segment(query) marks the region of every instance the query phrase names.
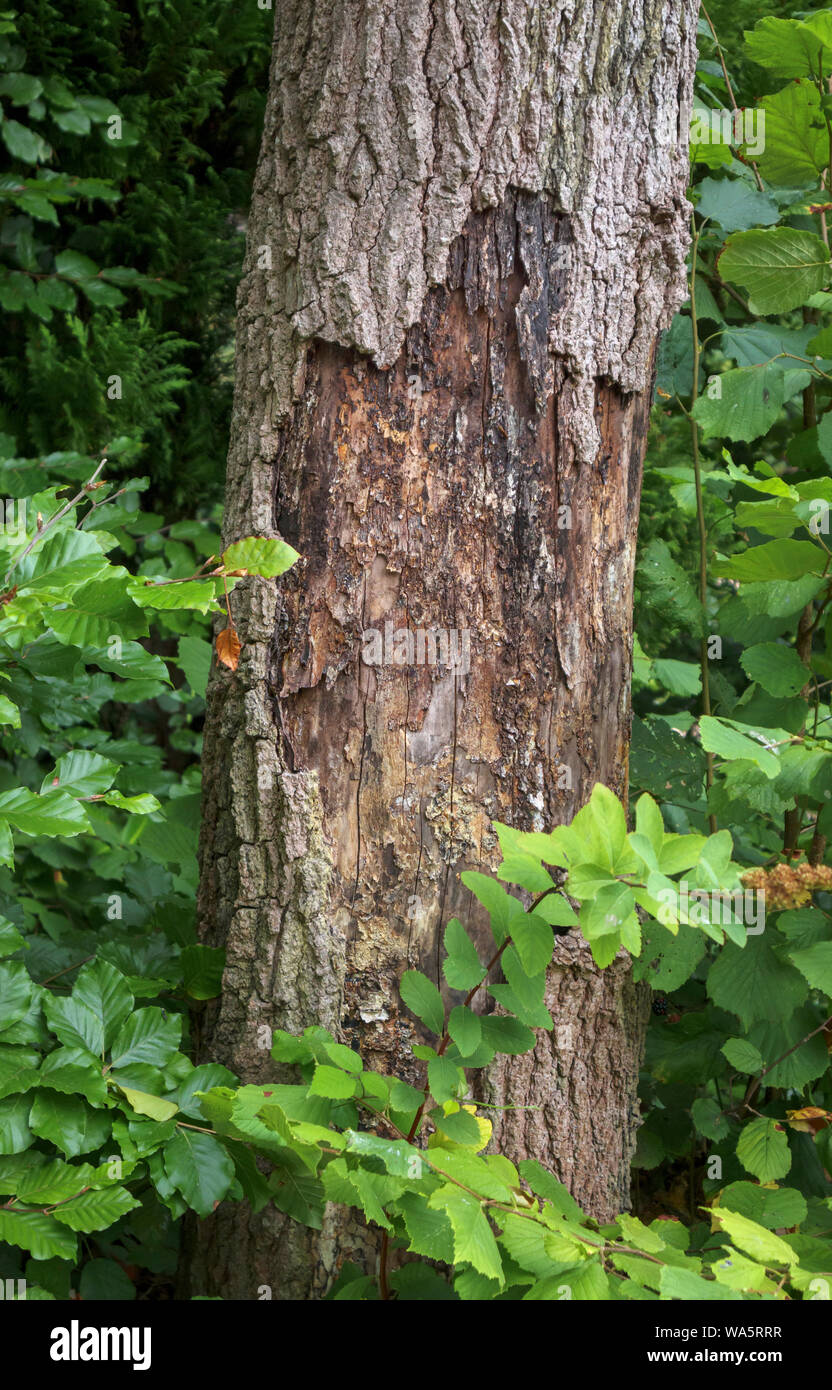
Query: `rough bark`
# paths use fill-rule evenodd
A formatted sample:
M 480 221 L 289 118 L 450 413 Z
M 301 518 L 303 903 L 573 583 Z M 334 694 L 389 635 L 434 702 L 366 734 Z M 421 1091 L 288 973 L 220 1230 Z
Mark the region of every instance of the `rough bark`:
M 360 1048 L 368 1064 L 417 1080 L 409 1054 L 414 1022 L 398 1003 L 397 978 L 411 965 L 440 980 L 441 928 L 455 914 L 479 934 L 486 926 L 458 878 L 464 868 L 497 866 L 493 820 L 539 829 L 571 818 L 598 780 L 626 791 L 633 551 L 656 340 L 684 293 L 686 143 L 696 10 L 693 0 L 433 0 L 358 0 L 333 4 L 287 1 L 278 12 L 270 95 L 239 302 L 237 385 L 227 491 L 227 538 L 280 532 L 304 558 L 282 582 L 243 581 L 232 600 L 244 648 L 238 672 L 214 671 L 207 719 L 200 917 L 204 940 L 228 949 L 223 998 L 208 1020 L 208 1051 L 248 1081 L 268 1078 L 270 1029 L 322 1021 Z M 605 1218 L 626 1204 L 646 1003 L 622 957 L 602 975 L 578 939 L 559 941 L 548 990 L 557 1025 L 531 1055 L 496 1065 L 486 1087 L 501 1116 L 495 1137 L 508 1155 L 533 1154 L 559 1175 L 592 1213 Z M 190 1275 L 194 1290 L 252 1299 L 261 1283 L 283 1298 L 319 1297 L 344 1255 L 369 1257 L 366 1232 L 332 1218 L 321 1237 L 288 1225 L 277 1212 L 257 1219 L 221 1210 L 196 1234 Z M 430 633 L 457 634 L 457 652 L 431 662 Z

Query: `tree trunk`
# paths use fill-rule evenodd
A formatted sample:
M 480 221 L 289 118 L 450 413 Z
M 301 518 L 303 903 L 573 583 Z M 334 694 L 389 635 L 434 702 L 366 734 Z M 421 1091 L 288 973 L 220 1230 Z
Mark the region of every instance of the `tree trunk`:
M 324 1022 L 383 1071 L 422 1081 L 408 1050 L 416 1025 L 398 1001 L 397 979 L 411 965 L 440 982 L 442 928 L 452 914 L 483 932 L 480 910 L 459 882 L 462 869 L 497 867 L 494 820 L 539 830 L 571 818 L 598 780 L 626 792 L 633 557 L 656 341 L 683 297 L 688 117 L 695 48 L 695 0 L 314 0 L 283 0 L 278 12 L 270 92 L 239 302 L 237 382 L 227 490 L 226 539 L 281 533 L 303 558 L 283 581 L 243 580 L 231 599 L 244 647 L 238 672 L 214 669 L 206 725 L 200 917 L 203 940 L 228 949 L 222 1001 L 207 1017 L 206 1052 L 251 1082 L 271 1077 L 270 1030 Z M 501 1152 L 540 1159 L 601 1219 L 624 1207 L 637 1119 L 636 1085 L 648 1005 L 621 957 L 602 975 L 577 937 L 559 940 L 548 991 L 556 1026 L 528 1057 L 499 1060 L 483 1097 L 506 1106 L 494 1131 Z M 261 1284 L 281 1298 L 319 1298 L 344 1257 L 371 1259 L 372 1235 L 334 1213 L 319 1236 L 270 1211 L 258 1218 L 224 1207 L 195 1233 L 190 1278 L 193 1291 L 254 1299 Z

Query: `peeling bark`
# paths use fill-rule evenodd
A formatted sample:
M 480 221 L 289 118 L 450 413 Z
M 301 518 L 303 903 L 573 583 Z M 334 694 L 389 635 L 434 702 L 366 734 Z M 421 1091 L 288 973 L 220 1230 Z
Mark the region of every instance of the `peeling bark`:
M 456 914 L 484 939 L 486 924 L 458 879 L 462 869 L 499 863 L 492 821 L 539 829 L 570 819 L 598 780 L 626 792 L 633 560 L 656 340 L 684 294 L 686 144 L 696 13 L 693 0 L 548 0 L 285 3 L 278 15 L 271 89 L 239 303 L 237 384 L 227 492 L 227 539 L 280 532 L 304 558 L 282 581 L 243 580 L 232 601 L 244 647 L 238 671 L 214 670 L 206 731 L 200 917 L 203 939 L 229 951 L 222 1000 L 208 1018 L 208 1052 L 250 1082 L 270 1076 L 269 1030 L 321 1021 L 361 1049 L 366 1064 L 420 1081 L 408 1047 L 417 1036 L 396 990 L 403 969 L 416 965 L 439 982 L 443 924 Z M 636 1085 L 647 1007 L 623 957 L 601 975 L 577 938 L 559 941 L 548 987 L 557 1027 L 529 1057 L 500 1059 L 483 1097 L 505 1107 L 494 1135 L 505 1153 L 538 1157 L 601 1219 L 624 1207 L 637 1118 Z M 196 1233 L 190 1274 L 193 1290 L 253 1298 L 260 1283 L 282 1298 L 318 1297 L 345 1255 L 369 1259 L 372 1241 L 356 1224 L 332 1218 L 321 1236 L 291 1226 L 274 1211 L 257 1219 L 222 1210 Z

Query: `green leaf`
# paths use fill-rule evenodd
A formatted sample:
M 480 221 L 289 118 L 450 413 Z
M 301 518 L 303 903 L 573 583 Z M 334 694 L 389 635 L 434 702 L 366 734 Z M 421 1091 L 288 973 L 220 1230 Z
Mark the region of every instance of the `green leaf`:
M 829 252 L 821 238 L 813 233 L 784 227 L 740 232 L 730 238 L 717 262 L 719 273 L 728 282 L 742 285 L 752 292 L 748 303 L 752 313 L 762 315 L 783 313 L 800 306 L 814 293 L 822 289 L 828 278 Z
M 618 936 L 623 924 L 634 915 L 635 900 L 632 889 L 626 884 L 614 880 L 598 889 L 594 896 L 582 904 L 580 918 L 582 931 L 586 939 L 591 942 L 600 937 L 609 936 Z
M 780 770 L 779 759 L 760 742 L 749 738 L 720 720 L 709 716 L 703 716 L 700 721 L 700 734 L 703 747 L 710 752 L 730 761 L 739 759 L 752 761 L 770 778 L 776 777 Z
M 718 1141 L 728 1133 L 729 1125 L 722 1108 L 715 1100 L 709 1097 L 700 1097 L 694 1101 L 690 1111 L 697 1132 L 705 1138 Z
M 462 882 L 482 904 L 489 913 L 491 929 L 497 945 L 501 945 L 510 934 L 517 917 L 524 912 L 522 903 L 510 894 L 493 878 L 477 871 L 465 871 L 460 876 Z M 551 887 L 551 879 L 546 875 L 547 882 Z
M 663 926 L 653 923 L 646 923 L 643 930 L 643 944 L 641 956 L 635 966 L 634 973 L 636 979 L 648 979 L 654 990 L 671 991 L 678 988 L 691 977 L 706 951 L 706 938 L 701 931 L 684 923 L 680 924 L 678 933 L 674 936 Z
M 739 1301 L 743 1295 L 715 1281 L 707 1280 L 690 1269 L 671 1266 L 665 1266 L 660 1270 L 659 1287 L 662 1298 L 696 1302 L 703 1301 Z
M 109 1048 L 122 1025 L 134 1008 L 135 1000 L 122 974 L 106 961 L 99 959 L 81 969 L 72 991 L 72 1000 L 87 1007 L 100 1023 L 103 1034 L 103 1045 L 105 1049 Z M 100 1046 L 90 1050 L 100 1051 Z
M 150 815 L 162 810 L 161 804 L 156 797 L 149 793 L 132 796 L 126 796 L 117 791 L 110 791 L 103 796 L 102 800 L 106 804 L 134 815 Z
M 724 947 L 712 965 L 708 976 L 707 991 L 714 1003 L 737 1015 L 748 1029 L 758 1021 L 789 1016 L 806 997 L 806 983 L 796 969 L 786 962 L 781 962 L 763 936 L 749 937 L 743 949 L 731 943 Z
M 213 948 L 198 944 L 183 947 L 180 960 L 183 972 L 183 984 L 187 992 L 194 999 L 205 1000 L 218 997 L 221 992 L 225 958 L 225 951 L 220 948 Z
M 4 962 L 0 967 L 0 1041 L 2 1038 L 3 1032 L 25 1017 L 29 1010 L 35 993 L 35 986 L 23 962 Z
M 779 212 L 776 202 L 770 197 L 736 178 L 707 179 L 696 185 L 697 209 L 701 216 L 718 223 L 728 232 L 751 229 L 776 223 L 779 219 Z
M 167 1176 L 191 1208 L 201 1217 L 207 1217 L 227 1194 L 236 1174 L 234 1164 L 224 1146 L 212 1136 L 193 1130 L 180 1129 L 164 1147 L 164 1165 Z
M 429 1060 L 428 1065 L 428 1080 L 431 1093 L 440 1102 L 452 1099 L 456 1096 L 462 1083 L 462 1074 L 455 1064 L 450 1061 L 446 1056 L 438 1056 Z
M 810 542 L 787 539 L 780 539 L 754 546 L 737 555 L 712 562 L 712 571 L 715 577 L 725 577 L 745 581 L 796 580 L 807 574 L 823 574 L 826 561 L 822 550 Z
M 109 790 L 119 769 L 117 763 L 88 750 L 77 750 L 63 755 L 57 761 L 53 771 L 44 778 L 41 789 L 41 793 L 47 793 L 55 786 L 75 797 L 89 797 Z
M 335 1099 L 344 1099 L 354 1096 L 358 1090 L 358 1085 L 354 1076 L 334 1067 L 325 1064 L 317 1063 L 315 1069 L 314 1075 L 309 1087 L 309 1094 Z
M 231 545 L 223 552 L 222 561 L 227 571 L 245 570 L 249 573 L 269 578 L 279 576 L 296 563 L 300 556 L 289 544 L 278 538 L 248 537 Z
M 515 1055 L 529 1051 L 535 1046 L 535 1038 L 532 1031 L 513 1017 L 495 1014 L 481 1016 L 483 1040 L 494 1052 Z
M 0 1101 L 0 1154 L 10 1155 L 21 1153 L 29 1148 L 33 1140 L 33 1135 L 29 1125 L 29 1119 L 31 1107 L 31 1096 L 14 1094 Z
M 547 967 L 552 957 L 554 941 L 552 928 L 544 918 L 536 913 L 523 913 L 514 917 L 511 926 L 511 937 L 524 970 L 530 976 L 536 976 Z
M 175 1103 L 146 1092 L 139 1091 L 119 1084 L 119 1089 L 123 1094 L 132 1110 L 138 1114 L 148 1117 L 162 1124 L 178 1112 L 179 1106 Z
M 771 1119 L 760 1117 L 749 1122 L 742 1131 L 737 1146 L 737 1156 L 745 1168 L 762 1183 L 778 1180 L 789 1172 L 792 1160 L 786 1133 Z
M 623 807 L 617 796 L 602 783 L 597 782 L 593 787 L 587 809 L 593 820 L 597 835 L 597 841 L 603 848 L 603 857 L 599 857 L 598 862 L 602 863 L 614 871 L 618 868 L 620 858 L 625 848 L 627 837 L 626 819 Z
M 36 1094 L 32 1104 L 29 1122 L 33 1133 L 42 1139 L 51 1142 L 69 1158 L 93 1151 L 101 1146 L 111 1133 L 111 1117 L 107 1111 L 93 1109 L 80 1097 L 61 1094 L 54 1091 L 41 1089 Z
M 120 1030 L 112 1046 L 112 1069 L 121 1069 L 136 1063 L 143 1063 L 163 1068 L 177 1050 L 181 1039 L 181 1017 L 173 1015 L 165 1015 L 161 1008 L 149 1007 L 135 1011 L 127 1020 Z
M 610 1283 L 597 1258 L 582 1262 L 534 1285 L 524 1297 L 524 1301 L 559 1301 L 568 1297 L 574 1300 L 585 1301 L 608 1301 L 610 1297 Z
M 438 1107 L 430 1112 L 430 1118 L 443 1135 L 457 1144 L 476 1149 L 483 1145 L 483 1137 L 476 1119 L 468 1110 L 461 1108 L 450 1110 L 446 1113 Z M 442 1167 L 442 1160 L 438 1159 L 439 1166 Z
M 765 145 L 756 162 L 764 177 L 772 183 L 795 184 L 818 183 L 820 174 L 829 163 L 829 136 L 820 106 L 820 98 L 815 82 L 804 81 L 790 84 L 778 93 L 762 98 L 758 120 L 765 119 Z
M 5 119 L 0 127 L 0 133 L 11 157 L 29 164 L 43 162 L 50 156 L 50 148 L 38 134 L 15 120 Z
M 797 1263 L 797 1256 L 790 1246 L 778 1236 L 740 1214 L 729 1211 L 719 1206 L 711 1207 L 712 1216 L 740 1249 L 744 1250 L 753 1258 L 766 1265 L 783 1264 L 790 1266 Z
M 687 696 L 697 695 L 701 687 L 701 676 L 699 668 L 695 663 L 659 658 L 655 658 L 652 663 L 654 676 L 672 694 Z
M 17 728 L 21 728 L 21 721 L 20 712 L 18 706 L 11 702 L 7 697 L 0 695 L 0 724 L 7 725 Z
M 487 1277 L 503 1284 L 503 1271 L 498 1247 L 493 1233 L 478 1201 L 457 1187 L 443 1185 L 429 1198 L 429 1206 L 446 1214 L 452 1227 L 454 1250 L 454 1263 L 466 1263 Z
M 24 939 L 14 926 L 5 919 L 0 919 L 0 958 L 13 954 L 25 945 Z M 4 1026 L 4 1015 L 2 1009 L 2 1005 L 0 1002 L 0 1033 Z M 3 987 L 0 983 L 0 992 Z
M 767 16 L 758 21 L 753 30 L 744 33 L 746 55 L 756 63 L 768 69 L 775 75 L 790 78 L 815 75 L 818 70 L 818 62 L 825 45 L 823 30 L 816 32 L 812 25 L 789 19 Z M 822 13 L 812 18 L 825 19 L 826 15 Z M 829 58 L 828 52 L 823 56 L 827 67 Z
M 551 926 L 574 927 L 578 925 L 578 916 L 566 898 L 560 893 L 548 893 L 536 905 L 531 915 L 538 917 Z
M 432 1032 L 441 1037 L 444 1030 L 444 1005 L 438 989 L 423 973 L 413 970 L 408 970 L 403 974 L 400 984 L 400 995 L 405 1004 L 425 1025 Z
M 776 360 L 756 366 L 734 369 L 724 372 L 714 379 L 697 399 L 692 408 L 692 416 L 702 428 L 705 439 L 720 437 L 736 441 L 751 441 L 765 434 L 776 420 L 784 404 L 807 387 L 812 377 L 807 370 L 799 368 L 784 369 Z
M 179 639 L 178 646 L 177 663 L 184 673 L 193 691 L 197 694 L 204 697 L 210 672 L 212 653 L 211 643 L 204 639 L 193 636 L 184 636 Z
M 681 626 L 695 636 L 701 635 L 704 628 L 702 608 L 687 573 L 674 559 L 666 542 L 655 537 L 646 547 L 638 564 L 637 573 L 639 585 L 651 602 L 660 604 L 660 613 L 667 616 L 670 626 Z
M 828 996 L 832 997 L 832 942 L 825 941 L 817 943 L 805 949 L 790 951 L 789 958 L 808 981 L 812 988 L 817 989 Z
M 82 1269 L 80 1279 L 80 1295 L 84 1301 L 133 1301 L 136 1297 L 136 1287 L 122 1266 L 113 1259 L 93 1259 L 86 1262 Z
M 27 1091 L 38 1085 L 40 1078 L 37 1068 L 40 1061 L 40 1053 L 26 1048 L 0 1046 L 0 1099 Z
M 102 1106 L 107 1103 L 107 1084 L 102 1074 L 101 1061 L 83 1047 L 62 1046 L 57 1048 L 44 1059 L 39 1075 L 40 1084 L 69 1095 L 80 1095 L 94 1105 Z
M 19 72 L 3 74 L 0 78 L 0 96 L 8 97 L 12 104 L 27 106 L 39 96 L 43 89 L 41 81 L 36 77 Z
M 140 577 L 129 582 L 128 591 L 133 600 L 142 607 L 148 607 L 164 611 L 194 609 L 204 614 L 214 605 L 215 585 L 213 580 L 196 580 L 165 584 L 161 583 L 149 583 Z
M 447 1214 L 442 1210 L 435 1210 L 428 1206 L 421 1194 L 406 1193 L 397 1199 L 396 1205 L 403 1215 L 409 1239 L 408 1249 L 413 1253 L 449 1264 L 454 1262 L 453 1232 Z
M 741 1214 L 771 1230 L 799 1225 L 805 1221 L 808 1213 L 806 1199 L 797 1191 L 792 1188 L 767 1188 L 745 1181 L 730 1183 L 721 1193 L 719 1203 L 727 1210 Z
M 55 264 L 58 274 L 68 279 L 75 281 L 97 277 L 100 268 L 89 257 L 75 250 L 65 250 L 56 255 Z
M 761 1070 L 763 1066 L 763 1060 L 758 1050 L 745 1039 L 733 1038 L 723 1044 L 721 1049 L 732 1068 L 741 1073 L 754 1074 Z
M 479 1045 L 482 1039 L 482 1031 L 480 1019 L 470 1008 L 461 1005 L 453 1008 L 449 1016 L 448 1030 L 451 1037 L 456 1044 L 462 1057 L 470 1056 Z
M 73 836 L 91 828 L 83 806 L 62 790 L 51 791 L 41 795 L 36 795 L 23 788 L 18 789 L 0 794 L 0 817 L 15 829 L 23 833 L 36 836 Z
M 766 1072 L 766 1086 L 799 1090 L 827 1072 L 829 1060 L 824 1035 L 819 1033 L 805 1041 L 817 1026 L 815 1011 L 807 1006 L 799 1008 L 789 1016 L 787 1000 L 782 1002 L 777 1013 L 772 1012 L 768 1018 L 756 1023 L 750 1031 L 749 1039 L 772 1069 Z M 805 981 L 801 981 L 802 989 L 806 991 Z
M 74 590 L 96 578 L 100 578 L 106 571 L 106 561 L 93 534 L 74 530 L 46 533 L 45 537 L 32 551 L 17 562 L 12 572 L 19 589 L 66 602 Z
M 552 1028 L 552 1019 L 544 1005 L 546 975 L 544 970 L 536 976 L 529 976 L 522 964 L 515 949 L 510 947 L 503 954 L 501 962 L 507 985 L 496 984 L 488 986 L 488 991 L 523 1023 L 531 1027 Z
M 797 694 L 811 678 L 811 674 L 794 649 L 781 643 L 770 642 L 756 645 L 745 650 L 740 657 L 740 663 L 750 679 L 755 681 L 774 697 L 781 698 Z
M 104 1051 L 104 1030 L 102 1021 L 82 1000 L 54 995 L 47 995 L 44 1000 L 44 1011 L 49 1028 L 67 1048 L 81 1049 L 87 1054 L 101 1056 Z
M 485 975 L 485 970 L 479 959 L 477 951 L 459 919 L 451 918 L 446 926 L 444 940 L 447 957 L 443 964 L 443 972 L 449 986 L 454 989 L 467 991 L 478 985 Z
M 114 1186 L 104 1190 L 87 1192 L 56 1208 L 53 1213 L 55 1220 L 74 1231 L 87 1233 L 104 1230 L 113 1224 L 129 1211 L 142 1205 L 125 1187 Z
M 386 1171 L 392 1175 L 405 1178 L 414 1176 L 414 1170 L 418 1172 L 424 1165 L 424 1158 L 420 1150 L 403 1140 L 382 1138 L 376 1135 L 360 1131 L 346 1130 L 347 1148 L 349 1152 L 380 1159 L 384 1165 Z
M 46 1260 L 54 1257 L 65 1260 L 75 1259 L 77 1243 L 73 1235 L 53 1217 L 38 1211 L 14 1212 L 0 1209 L 0 1240 L 28 1251 L 35 1260 Z

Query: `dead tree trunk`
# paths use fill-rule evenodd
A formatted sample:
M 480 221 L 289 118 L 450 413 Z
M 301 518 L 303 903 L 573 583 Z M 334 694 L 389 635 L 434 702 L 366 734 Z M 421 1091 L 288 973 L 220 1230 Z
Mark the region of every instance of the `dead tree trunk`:
M 397 979 L 411 965 L 439 980 L 441 928 L 452 914 L 482 926 L 459 872 L 498 863 L 492 820 L 539 829 L 570 819 L 598 781 L 626 790 L 634 543 L 656 344 L 684 293 L 687 133 L 697 4 L 685 0 L 282 0 L 239 307 L 237 383 L 227 489 L 226 539 L 281 533 L 304 559 L 283 581 L 244 580 L 232 601 L 244 648 L 238 672 L 214 670 L 206 729 L 200 915 L 203 939 L 228 948 L 222 1001 L 209 1019 L 207 1053 L 250 1081 L 270 1077 L 270 1029 L 323 1021 L 383 1071 L 407 1076 L 412 1020 L 398 1004 Z M 626 1204 L 646 1006 L 623 958 L 601 975 L 578 940 L 561 941 L 549 984 L 557 1025 L 529 1058 L 507 1059 L 489 1078 L 489 1100 L 536 1109 L 504 1112 L 495 1138 L 509 1156 L 533 1155 L 559 1175 L 593 1214 L 606 1218 Z M 355 1223 L 312 1234 L 271 1211 L 256 1219 L 228 1208 L 199 1228 L 190 1266 L 193 1291 L 253 1299 L 263 1283 L 282 1299 L 318 1297 L 342 1260 L 372 1243 Z

